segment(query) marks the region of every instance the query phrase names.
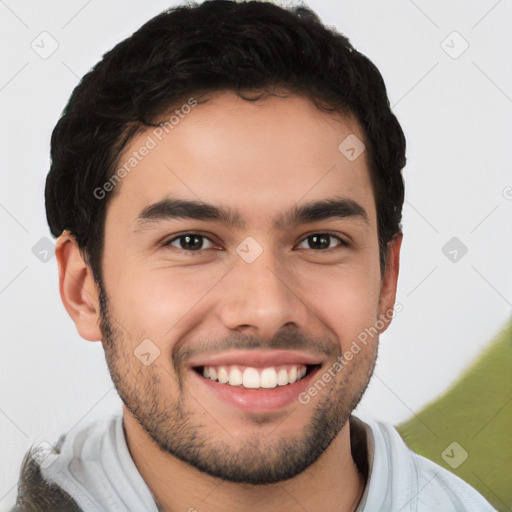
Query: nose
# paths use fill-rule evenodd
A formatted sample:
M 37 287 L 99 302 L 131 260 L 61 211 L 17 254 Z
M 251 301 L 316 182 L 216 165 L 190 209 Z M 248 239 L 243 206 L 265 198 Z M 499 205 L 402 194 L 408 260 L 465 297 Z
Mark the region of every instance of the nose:
M 254 262 L 248 263 L 241 258 L 236 260 L 232 269 L 223 281 L 222 290 L 218 290 L 222 298 L 218 305 L 218 314 L 223 325 L 228 329 L 265 339 L 271 339 L 279 329 L 292 327 L 305 330 L 308 313 L 308 308 L 300 296 L 300 292 L 293 280 L 292 269 L 279 265 L 271 250 L 263 252 Z

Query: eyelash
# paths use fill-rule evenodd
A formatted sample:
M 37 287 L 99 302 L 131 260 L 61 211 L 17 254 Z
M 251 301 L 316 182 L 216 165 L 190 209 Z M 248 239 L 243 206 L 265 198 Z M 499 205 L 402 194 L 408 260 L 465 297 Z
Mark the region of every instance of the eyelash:
M 187 254 L 194 255 L 200 254 L 203 252 L 204 248 L 197 250 L 188 250 L 177 247 L 172 246 L 171 244 L 176 241 L 187 236 L 192 236 L 208 240 L 213 244 L 215 243 L 208 237 L 204 235 L 197 233 L 192 232 L 188 232 L 176 236 L 166 242 L 161 246 L 166 247 L 171 247 L 180 251 Z M 330 247 L 326 249 L 309 249 L 315 252 L 321 253 L 338 248 L 343 248 L 348 246 L 348 243 L 339 237 L 330 233 L 326 232 L 316 232 L 307 235 L 299 241 L 299 245 L 308 239 L 308 238 L 321 235 L 332 238 L 338 241 L 339 245 L 335 247 Z

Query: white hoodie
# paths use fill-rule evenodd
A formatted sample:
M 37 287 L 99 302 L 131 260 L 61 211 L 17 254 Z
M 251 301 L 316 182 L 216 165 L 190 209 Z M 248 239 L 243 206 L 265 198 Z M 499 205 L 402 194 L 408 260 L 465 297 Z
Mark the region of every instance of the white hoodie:
M 393 426 L 370 419 L 361 420 L 353 415 L 350 420 L 352 441 L 366 431 L 369 473 L 366 487 L 356 512 L 495 512 L 494 508 L 472 487 L 445 469 L 409 449 Z M 129 452 L 123 430 L 122 415 L 118 414 L 104 421 L 91 423 L 66 436 L 58 454 L 53 452 L 40 461 L 42 477 L 50 483 L 56 484 L 69 494 L 84 512 L 160 512 L 154 497 L 139 472 Z

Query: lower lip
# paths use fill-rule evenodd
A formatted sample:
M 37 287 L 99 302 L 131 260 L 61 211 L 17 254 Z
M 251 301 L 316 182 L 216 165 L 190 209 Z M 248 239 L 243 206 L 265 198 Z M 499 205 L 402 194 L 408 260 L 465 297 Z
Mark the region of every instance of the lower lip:
M 191 370 L 192 374 L 210 391 L 227 403 L 247 412 L 263 413 L 276 412 L 295 402 L 299 403 L 298 396 L 308 388 L 312 379 L 321 367 L 315 367 L 303 378 L 299 381 L 291 384 L 270 389 L 247 389 L 223 384 L 200 375 L 196 371 Z

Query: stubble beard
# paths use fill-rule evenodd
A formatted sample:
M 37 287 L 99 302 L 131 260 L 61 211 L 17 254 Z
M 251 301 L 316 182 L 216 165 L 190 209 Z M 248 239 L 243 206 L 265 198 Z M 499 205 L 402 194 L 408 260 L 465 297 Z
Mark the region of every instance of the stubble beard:
M 191 397 L 178 374 L 179 384 L 173 400 L 160 384 L 161 380 L 156 372 L 141 364 L 132 351 L 130 342 L 121 329 L 116 327 L 109 311 L 108 297 L 100 284 L 100 323 L 106 360 L 113 383 L 125 406 L 136 419 L 144 430 L 162 451 L 209 475 L 232 482 L 259 485 L 275 483 L 295 477 L 317 461 L 334 440 L 346 423 L 363 396 L 372 376 L 377 356 L 377 341 L 370 355 L 360 354 L 341 370 L 338 379 L 320 391 L 309 422 L 292 437 L 271 438 L 267 435 L 258 435 L 258 422 L 254 420 L 254 430 L 245 438 L 233 438 L 228 442 L 214 439 L 208 432 L 208 424 L 200 423 L 196 415 L 187 404 L 194 404 L 195 400 Z M 305 405 L 298 404 L 293 411 L 284 421 L 292 421 L 300 416 L 309 414 Z

